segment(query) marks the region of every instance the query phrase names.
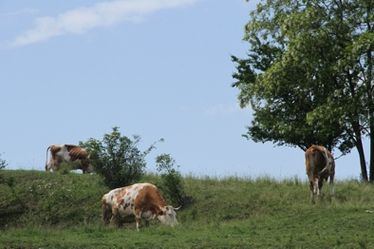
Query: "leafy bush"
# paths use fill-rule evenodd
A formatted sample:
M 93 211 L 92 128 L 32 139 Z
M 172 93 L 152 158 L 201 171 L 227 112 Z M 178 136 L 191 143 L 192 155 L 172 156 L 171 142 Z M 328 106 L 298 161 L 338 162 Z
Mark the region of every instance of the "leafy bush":
M 169 154 L 160 154 L 156 159 L 156 163 L 157 169 L 161 174 L 161 188 L 163 192 L 167 195 L 168 199 L 172 201 L 175 205 L 185 206 L 191 202 L 191 197 L 189 197 L 185 194 L 183 184 L 183 180 L 180 172 L 175 169 L 175 161 Z
M 135 136 L 131 139 L 120 134 L 118 127 L 114 127 L 111 133 L 105 134 L 102 140 L 99 140 L 91 138 L 86 142 L 80 142 L 80 145 L 86 148 L 90 154 L 90 160 L 94 167 L 96 172 L 100 174 L 104 177 L 104 181 L 107 186 L 111 188 L 115 188 L 125 186 L 133 183 L 139 180 L 143 176 L 145 165 L 146 167 L 145 157 L 154 147 L 153 145 L 145 151 L 141 151 L 136 147 L 140 141 L 140 136 Z

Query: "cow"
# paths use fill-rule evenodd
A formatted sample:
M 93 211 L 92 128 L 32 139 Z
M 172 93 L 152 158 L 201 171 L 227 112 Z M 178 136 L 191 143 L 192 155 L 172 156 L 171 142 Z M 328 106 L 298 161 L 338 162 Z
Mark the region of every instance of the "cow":
M 90 163 L 88 152 L 83 148 L 79 146 L 75 145 L 68 144 L 64 144 L 58 145 L 54 144 L 47 147 L 46 153 L 46 160 L 45 171 L 58 171 L 62 162 L 75 163 L 79 164 L 77 168 L 82 170 L 83 173 L 93 173 L 93 167 Z M 49 162 L 48 161 L 48 151 L 50 151 L 51 155 Z
M 310 185 L 311 197 L 311 201 L 314 202 L 315 195 L 320 196 L 322 185 L 323 187 L 323 181 L 326 181 L 329 177 L 329 181 L 331 188 L 331 192 L 333 195 L 334 191 L 333 185 L 335 172 L 335 164 L 334 159 L 330 151 L 323 146 L 317 145 L 312 145 L 305 151 L 305 155 L 306 173 L 308 177 Z
M 136 226 L 137 231 L 139 231 L 139 226 L 143 218 L 148 226 L 149 221 L 156 218 L 164 225 L 174 226 L 178 224 L 175 210 L 179 209 L 169 205 L 168 206 L 156 186 L 150 183 L 138 183 L 129 186 L 113 189 L 102 197 L 102 202 L 103 220 L 105 224 L 115 224 L 118 228 L 121 224 L 121 219 L 131 216 L 135 216 Z

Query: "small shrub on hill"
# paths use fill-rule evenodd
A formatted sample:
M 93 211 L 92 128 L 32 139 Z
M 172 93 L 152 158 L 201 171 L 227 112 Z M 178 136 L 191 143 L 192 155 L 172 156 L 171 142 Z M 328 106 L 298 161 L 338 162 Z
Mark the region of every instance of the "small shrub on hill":
M 140 141 L 140 136 L 134 136 L 132 140 L 129 137 L 121 135 L 118 127 L 114 127 L 111 133 L 105 134 L 102 140 L 99 140 L 91 138 L 86 142 L 82 142 L 79 144 L 89 150 L 91 163 L 94 165 L 95 171 L 103 176 L 106 185 L 111 188 L 116 188 L 131 184 L 138 181 L 143 176 L 145 167 L 146 166 L 145 157 L 154 147 L 153 145 L 145 151 L 139 150 L 137 146 Z
M 183 183 L 183 179 L 179 171 L 175 170 L 175 160 L 168 154 L 160 154 L 156 159 L 157 170 L 161 173 L 161 188 L 163 192 L 167 195 L 168 199 L 172 201 L 175 205 L 185 206 L 191 202 L 192 198 L 186 195 L 184 189 Z

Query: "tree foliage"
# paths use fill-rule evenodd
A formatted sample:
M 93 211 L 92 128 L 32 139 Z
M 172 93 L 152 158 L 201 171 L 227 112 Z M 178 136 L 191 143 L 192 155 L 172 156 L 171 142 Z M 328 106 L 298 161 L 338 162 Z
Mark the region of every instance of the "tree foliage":
M 278 145 L 296 146 L 304 150 L 312 144 L 322 144 L 332 150 L 335 146 L 344 154 L 356 147 L 360 155 L 361 173 L 364 180 L 368 180 L 362 138 L 368 135 L 371 143 L 370 179 L 374 181 L 374 128 L 374 102 L 373 97 L 374 81 L 373 63 L 374 35 L 374 2 L 370 0 L 269 0 L 257 5 L 257 9 L 251 13 L 251 19 L 245 29 L 245 39 L 250 46 L 247 58 L 242 59 L 232 56 L 238 70 L 233 76 L 236 81 L 233 85 L 239 89 L 239 100 L 241 107 L 251 106 L 254 112 L 254 117 L 245 136 L 257 142 L 272 142 Z
M 85 142 L 81 142 L 80 145 L 86 148 L 90 154 L 90 160 L 94 167 L 96 172 L 102 175 L 107 186 L 113 188 L 122 187 L 134 183 L 139 180 L 144 173 L 145 165 L 146 167 L 145 157 L 154 147 L 152 144 L 146 151 L 142 151 L 137 147 L 140 140 L 140 136 L 134 136 L 132 140 L 126 136 L 121 135 L 118 127 L 114 127 L 111 133 L 105 134 L 102 140 L 98 140 L 92 138 Z

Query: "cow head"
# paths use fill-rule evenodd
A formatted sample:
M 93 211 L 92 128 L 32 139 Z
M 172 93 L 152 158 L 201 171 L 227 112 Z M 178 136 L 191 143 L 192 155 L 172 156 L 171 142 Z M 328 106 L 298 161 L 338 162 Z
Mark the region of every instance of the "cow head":
M 95 171 L 93 166 L 90 162 L 88 166 L 84 171 L 84 173 L 94 173 Z
M 164 206 L 166 207 L 161 207 L 161 214 L 157 217 L 162 224 L 170 226 L 174 226 L 178 224 L 178 222 L 176 218 L 176 214 L 175 210 L 177 210 L 180 208 L 175 208 L 171 206 Z

